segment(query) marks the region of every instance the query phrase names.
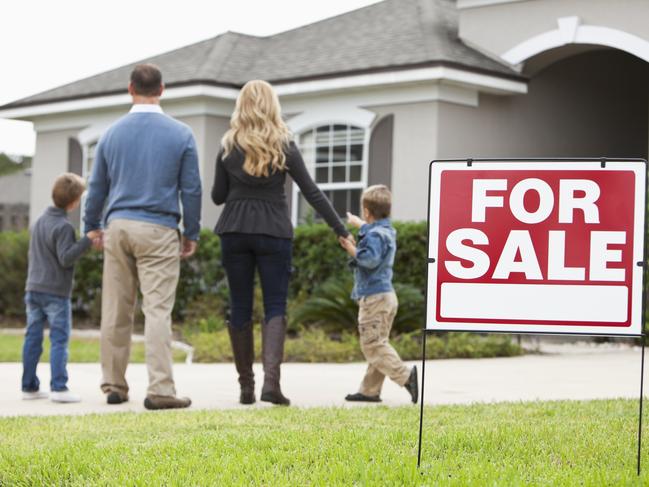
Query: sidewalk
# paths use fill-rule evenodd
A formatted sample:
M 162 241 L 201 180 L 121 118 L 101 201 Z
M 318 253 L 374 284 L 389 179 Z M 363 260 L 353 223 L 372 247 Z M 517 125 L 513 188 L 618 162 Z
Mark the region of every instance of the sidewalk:
M 426 362 L 425 404 L 465 404 L 476 402 L 615 398 L 639 398 L 640 349 L 627 347 L 598 347 L 574 345 L 553 345 L 545 349 L 545 354 L 510 358 L 439 360 Z M 131 387 L 131 402 L 116 406 L 109 406 L 99 389 L 100 369 L 98 364 L 69 364 L 70 388 L 83 396 L 83 403 L 68 405 L 54 404 L 49 401 L 21 401 L 20 384 L 21 364 L 0 363 L 0 383 L 4 387 L 0 401 L 0 416 L 105 413 L 121 411 L 142 411 L 147 382 L 146 369 L 142 363 L 129 365 L 127 377 Z M 296 407 L 315 407 L 326 406 L 353 407 L 359 405 L 344 402 L 345 394 L 356 391 L 365 369 L 365 364 L 306 364 L 288 363 L 282 367 L 282 384 L 284 392 Z M 178 393 L 193 398 L 192 409 L 231 409 L 247 407 L 238 404 L 238 388 L 234 364 L 175 364 L 174 369 Z M 384 405 L 396 406 L 409 404 L 407 393 L 387 379 L 382 395 Z M 49 373 L 47 364 L 40 364 L 39 371 L 41 382 L 47 388 Z M 263 376 L 260 364 L 255 364 L 258 397 Z M 259 401 L 254 407 L 272 407 Z

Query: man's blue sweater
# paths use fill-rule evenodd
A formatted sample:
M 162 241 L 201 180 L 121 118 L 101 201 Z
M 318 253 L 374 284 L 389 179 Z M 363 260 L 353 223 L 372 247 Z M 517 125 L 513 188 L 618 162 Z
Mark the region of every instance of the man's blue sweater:
M 128 219 L 158 224 L 176 229 L 181 218 L 180 202 L 182 205 L 182 217 L 185 237 L 192 240 L 198 240 L 200 228 L 201 198 L 201 186 L 196 146 L 192 132 L 189 127 L 158 111 L 137 112 L 133 111 L 113 124 L 102 136 L 97 146 L 86 200 L 84 220 L 86 232 L 100 228 L 103 221 L 106 226 L 112 219 Z

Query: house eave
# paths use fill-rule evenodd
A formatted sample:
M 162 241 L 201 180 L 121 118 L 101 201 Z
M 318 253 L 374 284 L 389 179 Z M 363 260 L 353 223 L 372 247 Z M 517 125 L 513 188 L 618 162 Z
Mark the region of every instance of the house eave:
M 469 68 L 452 62 L 437 62 L 367 70 L 298 78 L 269 80 L 275 85 L 278 96 L 305 96 L 344 90 L 403 85 L 426 82 L 439 82 L 474 88 L 485 92 L 506 95 L 522 94 L 527 93 L 527 79 L 514 73 L 508 74 L 481 69 Z M 0 107 L 0 118 L 24 120 L 30 121 L 44 116 L 97 109 L 127 106 L 131 103 L 131 97 L 123 90 L 26 103 L 15 102 Z M 163 102 L 173 100 L 203 97 L 232 101 L 237 99 L 240 85 L 219 83 L 209 80 L 193 80 L 180 83 L 168 84 L 162 98 Z

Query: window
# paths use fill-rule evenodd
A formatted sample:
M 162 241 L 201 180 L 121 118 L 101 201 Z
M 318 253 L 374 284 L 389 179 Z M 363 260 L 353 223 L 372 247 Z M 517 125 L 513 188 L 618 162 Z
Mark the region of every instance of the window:
M 360 212 L 360 196 L 365 185 L 366 175 L 366 135 L 364 129 L 350 125 L 342 124 L 329 124 L 313 128 L 302 133 L 298 138 L 298 145 L 301 151 L 308 170 L 316 183 L 331 202 L 338 214 L 343 217 L 347 211 L 357 214 Z M 302 223 L 314 214 L 310 206 L 296 186 L 294 186 L 293 213 L 295 223 Z

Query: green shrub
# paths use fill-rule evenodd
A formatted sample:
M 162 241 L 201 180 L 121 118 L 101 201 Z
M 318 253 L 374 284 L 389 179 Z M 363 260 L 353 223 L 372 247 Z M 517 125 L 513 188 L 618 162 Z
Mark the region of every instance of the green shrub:
M 27 268 L 28 248 L 29 236 L 27 231 L 21 232 L 0 232 L 0 277 L 0 314 L 13 318 L 24 318 L 24 291 L 27 274 Z
M 342 363 L 353 361 L 360 362 L 364 360 L 356 331 L 347 331 L 330 335 L 320 328 L 301 328 L 286 338 L 285 345 L 285 361 L 313 363 L 322 362 Z M 443 335 L 431 335 L 427 337 L 427 359 L 506 357 L 520 355 L 523 350 L 505 335 L 493 335 L 485 337 L 476 334 L 462 333 L 451 333 Z M 222 362 L 231 362 L 233 358 L 228 333 L 224 326 L 216 320 L 209 322 L 205 320 L 184 331 L 184 340 L 194 347 L 194 361 L 203 363 Z M 422 351 L 421 331 L 393 336 L 390 341 L 403 360 L 420 360 Z M 254 344 L 256 361 L 261 361 L 261 327 L 257 324 L 254 328 Z
M 295 237 L 293 255 L 294 276 L 291 281 L 290 293 L 293 298 L 301 293 L 311 294 L 317 285 L 333 277 L 338 277 L 345 273 L 351 274 L 351 270 L 347 267 L 348 258 L 336 241 L 336 237 L 328 226 L 324 224 L 299 225 L 295 230 Z M 426 234 L 427 226 L 426 222 L 393 222 L 394 227 L 397 231 L 397 250 L 394 267 L 394 281 L 416 287 L 423 293 L 425 289 L 427 275 L 426 268 L 427 253 L 426 246 L 427 238 Z
M 350 297 L 353 281 L 350 276 L 333 277 L 316 288 L 311 296 L 295 309 L 291 317 L 294 322 L 306 325 L 315 324 L 329 331 L 352 330 L 357 327 L 358 305 Z M 395 283 L 394 287 L 399 301 L 399 308 L 393 324 L 393 332 L 402 333 L 424 329 L 424 296 L 416 287 L 407 284 Z
M 413 286 L 420 290 L 422 294 L 425 292 L 427 277 L 427 222 L 394 222 L 394 226 L 397 232 L 397 252 L 395 257 L 394 272 L 394 281 Z
M 98 325 L 100 321 L 101 313 L 101 294 L 103 262 L 103 252 L 98 252 L 90 249 L 78 262 L 75 267 L 75 276 L 72 297 L 73 311 L 78 315 L 88 318 L 94 323 Z
M 224 317 L 228 299 L 227 284 L 221 263 L 219 238 L 208 230 L 203 229 L 196 256 L 181 263 L 181 274 L 174 311 L 174 320 L 191 322 L 212 316 Z M 325 224 L 310 224 L 296 227 L 293 254 L 294 273 L 289 288 L 289 312 L 298 307 L 312 295 L 317 286 L 333 277 L 350 279 L 352 274 L 347 265 L 348 258 L 338 244 L 334 234 Z M 0 315 L 23 319 L 23 292 L 27 269 L 28 233 L 2 232 L 0 236 L 0 268 L 3 278 L 0 284 Z M 426 254 L 426 223 L 394 223 L 398 233 L 398 250 L 395 262 L 395 281 L 414 286 L 422 293 L 425 284 Z M 90 251 L 77 262 L 73 295 L 73 310 L 78 316 L 87 318 L 98 324 L 101 310 L 101 287 L 103 258 L 101 253 Z M 255 320 L 259 321 L 263 316 L 261 295 L 258 285 L 255 292 Z M 399 331 L 415 329 L 411 326 Z
M 181 276 L 177 292 L 174 310 L 174 319 L 183 320 L 190 308 L 190 304 L 200 296 L 207 294 L 222 296 L 221 289 L 225 284 L 225 274 L 221 262 L 220 242 L 217 236 L 211 231 L 203 229 L 200 235 L 200 239 L 196 253 L 192 258 L 181 261 Z

